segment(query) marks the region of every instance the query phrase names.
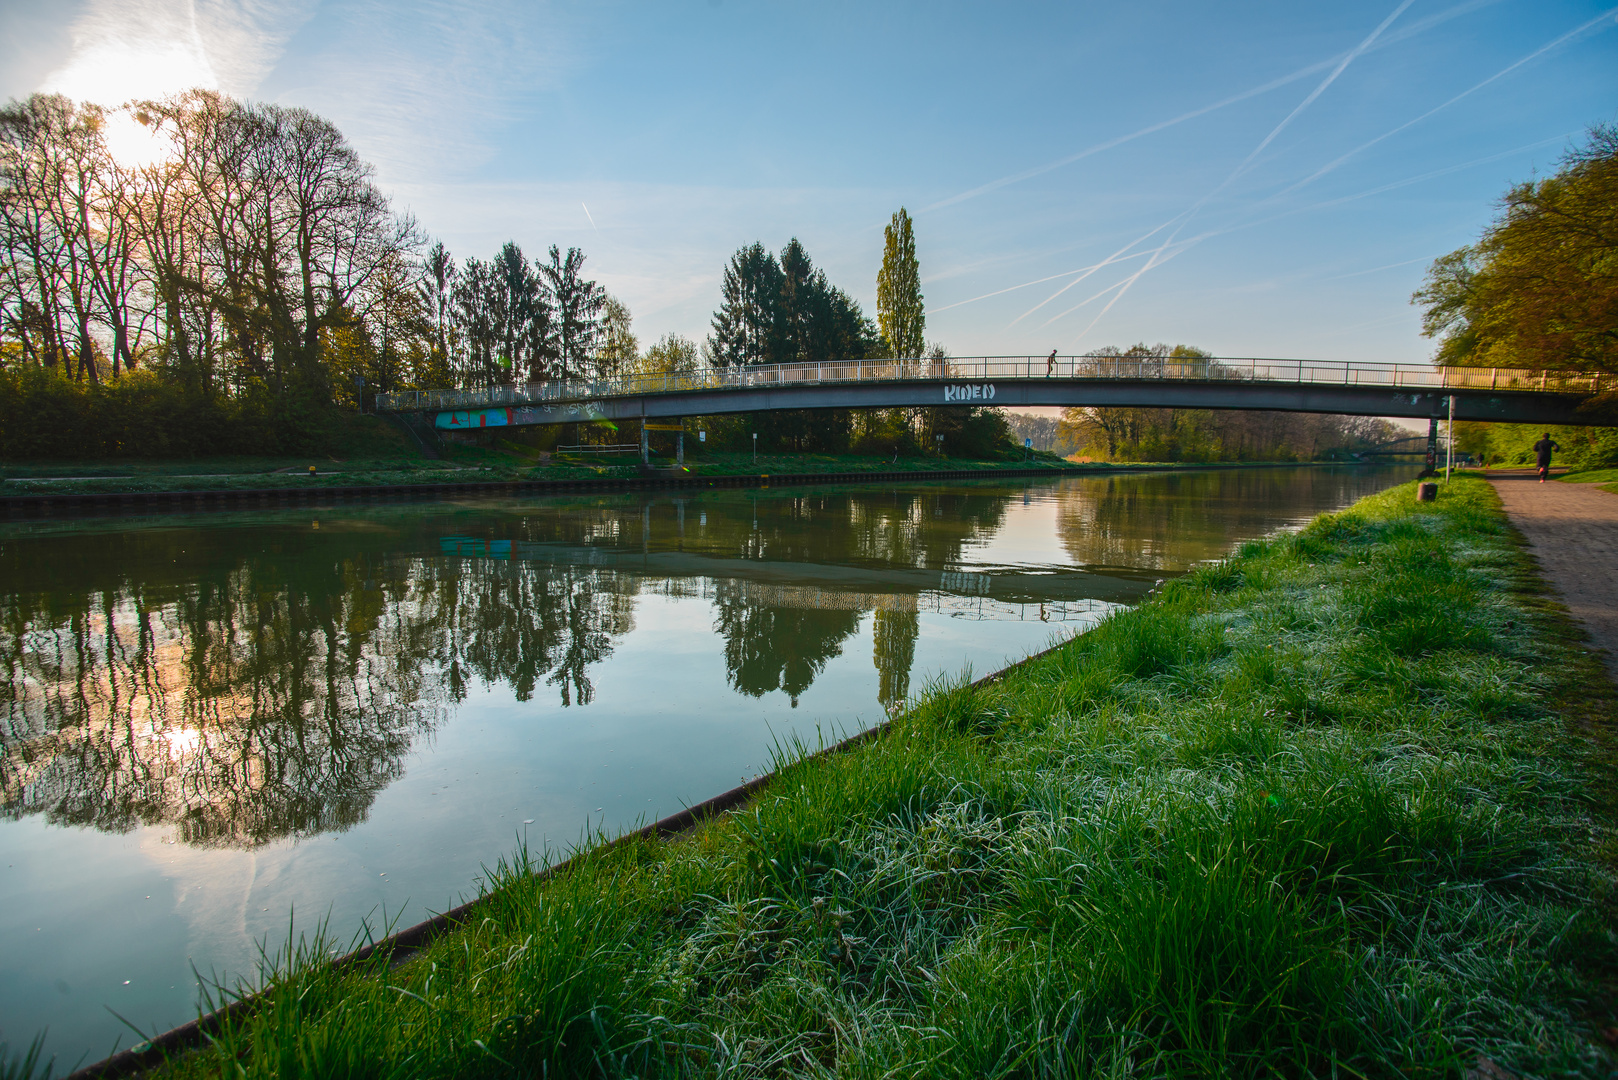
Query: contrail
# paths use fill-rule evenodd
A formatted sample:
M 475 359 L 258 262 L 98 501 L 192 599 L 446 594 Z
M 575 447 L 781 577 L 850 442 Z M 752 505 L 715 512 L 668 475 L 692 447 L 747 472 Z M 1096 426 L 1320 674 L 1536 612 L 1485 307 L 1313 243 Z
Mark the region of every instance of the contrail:
M 1241 223 L 1208 230 L 1180 242 L 1169 257 L 1173 257 L 1206 240 L 1261 226 L 1291 217 L 1337 206 L 1434 179 L 1563 141 L 1577 135 L 1577 130 L 1526 144 L 1507 150 L 1388 183 L 1347 196 L 1343 196 L 1291 209 L 1262 218 L 1252 219 Z M 1359 272 L 1366 273 L 1427 260 L 1418 259 Z M 1273 196 L 1257 205 L 1256 210 L 1279 196 Z
M 1385 270 L 1429 261 L 1427 257 L 1412 259 L 1344 274 L 1336 275 L 1321 280 L 1328 281 L 1343 280 L 1375 273 Z
M 1049 172 L 1102 152 L 1266 93 L 1331 67 L 1335 63 L 1345 64 L 1357 54 L 1351 53 L 1346 59 L 1335 57 L 1322 60 L 1216 102 L 1105 141 L 1051 162 L 1000 178 L 921 208 L 917 213 L 924 213 L 950 206 L 1015 183 Z M 1407 39 L 1443 22 L 1501 0 L 1469 0 L 1413 24 L 1397 34 L 1390 35 L 1377 47 L 1385 47 Z
M 1357 57 L 1363 54 L 1395 19 L 1413 4 L 1415 0 L 1404 0 L 1357 46 L 1346 54 L 1325 79 L 1321 81 L 1309 95 L 1273 128 L 1224 181 L 1197 201 L 1190 208 L 1151 231 L 1134 244 L 1139 243 L 1177 221 L 1178 225 L 1145 265 L 1130 277 L 1081 335 L 1080 340 L 1105 315 L 1140 277 L 1162 261 L 1158 256 L 1174 242 L 1180 232 L 1208 202 L 1232 183 L 1283 130 L 1327 89 Z
M 581 205 L 586 213 L 587 218 L 590 222 L 594 231 L 599 232 L 599 229 L 597 228 L 592 216 L 589 211 L 587 205 L 581 201 Z
M 1536 142 L 1528 142 L 1522 146 L 1514 147 L 1508 151 L 1504 151 L 1470 160 L 1457 165 L 1450 165 L 1414 176 L 1407 176 L 1402 180 L 1398 180 L 1355 194 L 1336 199 L 1328 199 L 1324 202 L 1313 202 L 1307 206 L 1297 207 L 1279 214 L 1223 228 L 1214 228 L 1182 240 L 1176 245 L 1171 240 L 1147 253 L 1136 254 L 1150 254 L 1152 260 L 1143 267 L 1119 282 L 1114 283 L 1085 301 L 1074 306 L 1038 325 L 1033 329 L 1040 330 L 1085 306 L 1116 288 L 1124 288 L 1118 295 L 1114 296 L 1081 333 L 1076 340 L 1083 340 L 1108 311 L 1112 311 L 1112 307 L 1136 280 L 1153 267 L 1160 266 L 1174 257 L 1179 256 L 1203 241 L 1241 231 L 1245 228 L 1254 228 L 1300 214 L 1308 214 L 1313 210 L 1322 210 L 1348 202 L 1353 202 L 1400 188 L 1406 188 L 1426 180 L 1437 180 L 1438 176 L 1447 176 L 1462 170 L 1488 164 L 1512 155 L 1546 146 L 1578 134 L 1575 130 L 1549 139 L 1540 139 Z M 1413 262 L 1425 262 L 1425 259 L 1410 259 L 1405 262 L 1390 262 L 1389 266 L 1375 267 L 1371 270 L 1360 270 L 1354 274 L 1344 274 L 1340 277 L 1356 277 L 1360 274 L 1374 274 L 1375 270 L 1387 270 L 1397 266 L 1408 266 Z M 1173 251 L 1169 251 L 1166 257 L 1162 252 L 1169 248 L 1173 243 Z M 1334 282 L 1339 279 L 1326 279 Z
M 1278 194 L 1286 195 L 1316 180 L 1334 170 L 1359 153 L 1419 123 L 1500 79 L 1511 72 L 1555 49 L 1618 14 L 1618 6 L 1614 6 L 1575 28 L 1445 102 L 1338 157 L 1309 176 L 1295 183 Z
M 1110 264 L 1106 261 L 1068 271 L 1062 272 L 987 293 L 975 297 L 928 309 L 932 314 L 1038 284 L 1077 274 L 1083 274 L 1097 270 Z M 1131 254 L 1112 261 L 1124 261 L 1128 259 L 1146 257 L 1146 252 Z
M 1287 75 L 1213 104 L 1102 143 L 1059 160 L 997 180 L 923 208 L 923 212 L 948 206 L 1027 178 L 1047 172 L 1102 151 L 1280 87 L 1308 75 L 1331 67 L 1333 60 L 1327 59 L 1297 70 Z M 1124 253 L 1177 220 L 1178 215 L 1097 264 L 1028 281 L 933 309 L 938 312 L 1072 275 L 1082 275 L 1046 300 L 1013 320 L 1014 325 L 1101 268 L 1126 259 L 1147 256 L 1149 252 Z M 1353 59 L 1368 50 L 1391 22 L 1410 5 L 1407 0 L 1356 48 L 1337 60 L 1336 70 L 1261 143 L 1255 155 L 1330 84 Z M 1382 39 L 1382 47 L 1407 39 L 1445 21 L 1499 0 L 1470 0 L 1422 20 Z M 1235 178 L 1235 174 L 1185 213 L 1192 214 Z
M 1286 117 L 1272 130 L 1248 156 L 1232 175 L 1227 184 L 1243 171 L 1289 124 L 1321 95 L 1342 73 L 1353 60 L 1364 53 L 1390 24 L 1412 4 L 1415 0 L 1404 1 L 1354 49 L 1350 51 L 1325 79 Z
M 1084 300 L 1063 312 L 1063 315 L 1069 314 L 1085 306 L 1110 292 L 1123 286 L 1128 279 L 1124 278 L 1091 295 Z M 1061 316 L 1056 316 L 1034 329 L 1040 329 Z
M 1124 258 L 1139 257 L 1149 253 L 1139 252 L 1127 257 L 1125 253 L 1171 224 L 1178 219 L 1171 219 L 1150 232 L 1132 241 L 1109 256 L 1032 308 L 1013 319 L 1007 329 L 1035 312 L 1087 278 L 1100 269 L 1120 261 Z
M 1319 62 L 1217 102 L 1102 142 L 1057 160 L 991 181 L 972 189 L 921 208 L 920 213 L 926 213 L 959 203 L 989 192 L 1057 169 L 1094 155 L 1284 86 L 1328 67 L 1332 61 Z
M 1176 256 L 1189 248 L 1191 243 L 1182 244 L 1173 253 L 1163 258 L 1158 258 L 1172 242 L 1172 236 L 1151 253 L 1151 258 L 1146 265 L 1129 277 L 1118 283 L 1119 289 L 1076 340 L 1082 340 L 1139 278 L 1155 266 Z M 1049 319 L 1037 329 L 1041 329 L 1083 306 L 1082 304 Z

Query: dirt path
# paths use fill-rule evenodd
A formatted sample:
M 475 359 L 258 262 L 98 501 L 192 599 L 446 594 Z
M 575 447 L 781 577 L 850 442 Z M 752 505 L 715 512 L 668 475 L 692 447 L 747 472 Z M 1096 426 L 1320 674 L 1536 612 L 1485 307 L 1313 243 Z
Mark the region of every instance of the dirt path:
M 1573 615 L 1586 627 L 1595 645 L 1604 650 L 1608 673 L 1618 682 L 1618 495 L 1602 491 L 1595 484 L 1539 483 L 1533 472 L 1488 474 L 1512 522 L 1526 537 L 1547 581 L 1559 592 Z

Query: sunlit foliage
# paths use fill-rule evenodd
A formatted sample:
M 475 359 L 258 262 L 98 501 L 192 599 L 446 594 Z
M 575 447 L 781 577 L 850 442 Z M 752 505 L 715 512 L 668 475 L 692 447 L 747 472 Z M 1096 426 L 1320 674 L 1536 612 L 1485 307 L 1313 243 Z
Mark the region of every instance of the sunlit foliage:
M 1554 176 L 1513 186 L 1501 200 L 1501 212 L 1476 244 L 1436 259 L 1413 302 L 1424 307 L 1424 334 L 1439 341 L 1437 361 L 1448 365 L 1596 371 L 1618 371 L 1618 127 L 1604 123 L 1591 129 L 1584 145 L 1568 152 Z

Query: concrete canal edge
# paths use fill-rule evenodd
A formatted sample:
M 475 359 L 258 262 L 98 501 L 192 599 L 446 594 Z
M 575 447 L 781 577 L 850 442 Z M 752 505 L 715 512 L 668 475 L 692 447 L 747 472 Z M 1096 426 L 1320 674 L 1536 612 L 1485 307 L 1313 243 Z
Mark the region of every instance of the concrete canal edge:
M 860 483 L 1112 476 L 1129 473 L 1313 467 L 1368 464 L 1359 462 L 1282 462 L 1250 463 L 1227 462 L 1084 466 L 1051 466 L 1026 468 L 716 475 L 653 472 L 642 476 L 561 480 L 477 481 L 473 482 L 132 492 L 76 493 L 0 496 L 0 517 L 15 519 L 138 513 L 178 513 L 211 510 L 261 509 L 389 500 L 426 500 L 481 496 L 530 496 L 674 489 L 750 488 L 827 483 Z
M 102 1080 L 130 1076 L 163 1063 L 165 1059 L 197 1049 L 226 1022 L 250 1015 L 258 1006 L 258 995 L 247 995 L 201 1017 L 69 1074 L 64 1080 Z M 671 839 L 723 814 L 744 807 L 776 777 L 772 771 L 700 803 L 539 870 L 533 877 L 541 881 L 565 870 L 575 859 L 639 839 Z M 486 894 L 330 961 L 331 969 L 340 970 L 363 962 L 380 952 L 390 952 L 390 968 L 397 967 L 439 937 L 468 921 L 493 894 Z M 872 740 L 891 724 L 891 718 L 809 755 L 807 761 L 833 756 Z M 990 686 L 1018 668 L 1067 646 L 1072 637 L 971 682 L 972 687 Z

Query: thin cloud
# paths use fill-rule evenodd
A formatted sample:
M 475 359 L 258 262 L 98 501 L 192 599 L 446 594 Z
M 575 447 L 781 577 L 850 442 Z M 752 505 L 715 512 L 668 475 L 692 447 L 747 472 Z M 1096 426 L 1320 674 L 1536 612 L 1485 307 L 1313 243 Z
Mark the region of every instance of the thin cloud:
M 315 0 L 294 0 L 274 4 L 257 0 L 223 0 L 192 2 L 185 0 L 91 0 L 70 27 L 73 49 L 64 63 L 45 78 L 40 89 L 112 106 L 134 98 L 159 97 L 196 87 L 216 89 L 241 97 L 253 93 L 279 60 L 289 39 L 315 11 Z

